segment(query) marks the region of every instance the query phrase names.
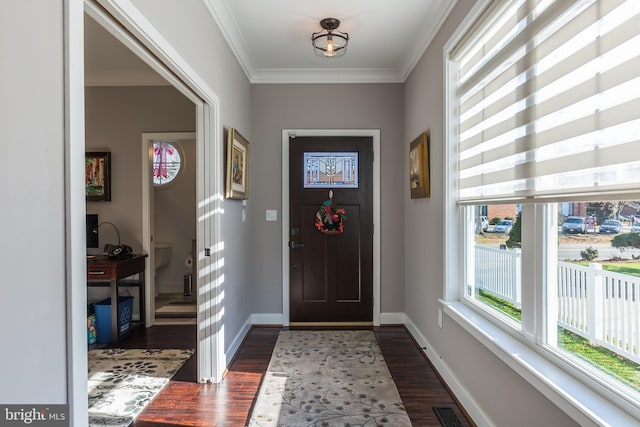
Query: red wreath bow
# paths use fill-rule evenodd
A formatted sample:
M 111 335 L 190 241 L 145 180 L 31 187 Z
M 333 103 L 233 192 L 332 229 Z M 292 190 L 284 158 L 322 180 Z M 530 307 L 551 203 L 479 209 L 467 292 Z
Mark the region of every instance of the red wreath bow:
M 345 210 L 333 204 L 332 200 L 326 200 L 319 209 L 316 214 L 315 226 L 322 233 L 331 235 L 340 234 L 344 231 L 344 222 L 348 219 Z

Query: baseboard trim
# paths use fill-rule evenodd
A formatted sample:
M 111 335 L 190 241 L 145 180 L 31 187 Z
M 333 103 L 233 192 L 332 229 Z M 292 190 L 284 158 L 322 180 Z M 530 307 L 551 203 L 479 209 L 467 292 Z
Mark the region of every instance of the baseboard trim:
M 426 356 L 451 392 L 474 422 L 478 425 L 485 426 L 495 426 L 492 422 L 481 409 L 472 397 L 462 385 L 449 367 L 438 353 L 434 349 L 410 318 L 405 315 L 405 327 L 424 352 Z
M 257 314 L 251 314 L 251 320 L 253 325 L 268 326 L 276 326 L 274 325 L 283 326 L 283 315 L 280 313 L 259 313 Z
M 224 372 L 228 369 L 233 359 L 237 353 L 240 347 L 250 330 L 253 325 L 252 322 L 252 316 L 249 316 L 238 333 L 235 337 L 230 346 L 228 350 L 224 352 L 225 357 Z
M 406 317 L 405 313 L 399 312 L 394 313 L 381 313 L 381 325 L 405 325 L 406 321 Z

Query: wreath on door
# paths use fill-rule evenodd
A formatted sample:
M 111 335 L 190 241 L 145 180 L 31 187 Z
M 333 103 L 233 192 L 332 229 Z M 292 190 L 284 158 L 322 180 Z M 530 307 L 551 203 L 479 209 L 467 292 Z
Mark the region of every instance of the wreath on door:
M 339 207 L 333 203 L 332 198 L 329 199 L 322 203 L 316 214 L 315 221 L 315 225 L 317 229 L 324 234 L 335 235 L 343 233 L 344 229 L 344 222 L 348 219 L 344 208 Z

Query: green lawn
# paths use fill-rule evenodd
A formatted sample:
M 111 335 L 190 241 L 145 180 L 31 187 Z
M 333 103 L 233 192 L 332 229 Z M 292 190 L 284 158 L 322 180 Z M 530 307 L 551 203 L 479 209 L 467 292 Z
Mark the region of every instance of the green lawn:
M 563 349 L 577 356 L 593 366 L 606 372 L 626 384 L 637 390 L 640 390 L 640 366 L 632 361 L 628 360 L 605 348 L 590 345 L 588 340 L 566 330 L 562 328 L 558 328 L 558 347 Z M 476 296 L 477 300 L 481 301 L 495 308 L 510 317 L 521 322 L 521 310 L 516 308 L 509 302 L 479 289 Z M 636 274 L 640 276 L 640 268 L 635 268 Z M 621 263 L 611 263 L 619 265 Z M 616 270 L 620 272 L 624 271 Z
M 558 328 L 558 346 L 579 357 L 588 363 L 612 375 L 622 382 L 640 391 L 640 373 L 638 364 L 626 359 L 607 349 L 600 347 L 590 345 L 588 340 L 562 328 Z
M 509 302 L 505 300 L 495 296 L 483 290 L 477 290 L 476 298 L 480 301 L 495 308 L 510 317 L 516 320 L 521 321 L 521 310 L 515 307 Z
M 632 261 L 622 261 L 614 262 L 612 261 L 596 262 L 602 265 L 604 270 L 609 271 L 625 274 L 633 276 L 640 277 L 640 260 L 636 260 Z M 583 266 L 587 266 L 592 262 L 582 261 L 578 261 L 575 263 Z
M 640 262 L 636 261 L 631 262 L 603 262 L 602 264 L 604 270 L 635 276 L 640 277 Z

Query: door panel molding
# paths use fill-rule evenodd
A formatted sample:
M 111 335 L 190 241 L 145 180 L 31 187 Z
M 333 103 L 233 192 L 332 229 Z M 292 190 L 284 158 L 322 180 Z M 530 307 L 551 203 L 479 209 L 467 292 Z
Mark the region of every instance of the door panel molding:
M 282 320 L 283 326 L 290 326 L 290 309 L 289 305 L 290 293 L 289 246 L 288 246 L 290 230 L 289 205 L 289 138 L 300 136 L 329 136 L 346 137 L 359 136 L 372 138 L 374 158 L 373 163 L 373 227 L 374 231 L 373 242 L 373 326 L 380 326 L 380 253 L 380 190 L 381 186 L 380 177 L 380 129 L 282 129 L 282 239 L 281 243 L 283 264 L 282 269 L 282 282 L 283 308 Z

